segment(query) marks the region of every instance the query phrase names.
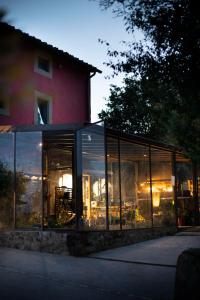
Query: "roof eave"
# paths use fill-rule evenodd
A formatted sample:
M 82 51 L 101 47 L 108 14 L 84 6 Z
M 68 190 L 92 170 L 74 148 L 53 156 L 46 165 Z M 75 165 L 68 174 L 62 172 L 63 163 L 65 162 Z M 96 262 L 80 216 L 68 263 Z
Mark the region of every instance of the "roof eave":
M 102 73 L 102 71 L 95 67 L 90 64 L 87 63 L 82 60 L 78 59 L 80 58 L 75 57 L 67 52 L 66 52 L 39 39 L 26 33 L 19 29 L 5 22 L 0 22 L 0 25 L 3 25 L 5 28 L 14 32 L 16 32 L 22 36 L 23 38 L 27 39 L 32 42 L 48 49 L 64 57 L 77 63 L 77 65 L 79 65 L 88 70 L 89 72 Z

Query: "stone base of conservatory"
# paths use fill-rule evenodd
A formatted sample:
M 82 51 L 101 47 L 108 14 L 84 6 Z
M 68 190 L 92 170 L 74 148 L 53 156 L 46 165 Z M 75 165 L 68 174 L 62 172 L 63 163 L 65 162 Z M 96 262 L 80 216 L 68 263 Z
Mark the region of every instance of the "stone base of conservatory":
M 85 256 L 91 253 L 113 248 L 132 244 L 168 235 L 176 234 L 177 228 L 175 227 L 162 227 L 158 228 L 124 230 L 96 231 L 70 231 L 66 232 L 52 231 L 25 231 L 21 230 L 5 231 L 0 232 L 0 247 L 17 248 L 17 249 L 37 251 L 60 254 L 79 256 Z
M 101 231 L 77 231 L 69 233 L 67 238 L 67 242 L 68 248 L 70 255 L 79 256 L 85 256 L 92 253 L 104 250 L 118 247 L 132 244 L 164 236 L 168 235 L 172 235 L 177 232 L 177 228 L 175 227 L 169 227 L 142 229 L 119 230 Z
M 67 238 L 67 233 L 51 231 L 32 231 L 14 230 L 12 231 L 4 231 L 0 232 L 0 246 L 3 247 L 14 248 L 24 250 L 28 250 L 44 252 L 62 254 L 69 254 L 67 244 L 66 242 Z

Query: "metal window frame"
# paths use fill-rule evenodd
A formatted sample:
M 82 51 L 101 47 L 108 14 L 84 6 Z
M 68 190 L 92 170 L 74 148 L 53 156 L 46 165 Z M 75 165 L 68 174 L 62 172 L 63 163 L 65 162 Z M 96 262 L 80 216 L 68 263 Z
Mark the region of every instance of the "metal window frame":
M 109 199 L 108 186 L 108 160 L 107 158 L 108 152 L 107 148 L 108 144 L 107 133 L 106 124 L 104 121 L 104 152 L 105 160 L 104 158 L 105 170 L 105 179 L 106 195 L 106 230 L 109 230 L 109 201 L 108 197 Z
M 13 226 L 15 230 L 16 228 L 16 132 L 12 133 L 14 134 L 14 169 L 13 167 L 14 175 L 14 183 L 13 190 L 14 188 L 13 195 L 13 205 L 14 209 L 13 214 Z
M 75 153 L 74 157 L 75 161 L 74 162 L 75 166 L 74 171 L 75 169 L 75 187 L 76 187 L 75 192 L 76 198 L 75 196 L 76 206 L 76 227 L 78 230 L 82 229 L 83 224 L 82 223 L 83 204 L 82 197 L 82 139 L 81 130 L 78 130 L 75 134 Z
M 149 169 L 150 185 L 150 194 L 151 210 L 151 228 L 154 228 L 154 223 L 153 212 L 154 214 L 153 209 L 153 199 L 152 184 L 152 160 L 151 151 L 151 147 L 149 144 Z
M 172 152 L 172 176 L 174 176 L 175 180 L 173 188 L 174 205 L 175 213 L 175 222 L 177 228 L 178 226 L 178 211 L 177 194 L 177 184 L 176 167 L 176 153 L 174 152 Z
M 94 125 L 97 125 L 103 121 L 99 121 L 91 124 L 74 124 L 52 125 L 37 125 L 18 126 L 8 129 L 13 132 L 14 138 L 13 142 L 14 146 L 14 180 L 13 203 L 14 207 L 13 216 L 13 228 L 16 229 L 16 209 L 17 211 L 16 202 L 16 132 L 28 132 L 41 131 L 42 137 L 42 144 L 44 143 L 44 132 L 48 131 L 59 132 L 64 131 L 62 132 L 73 131 L 74 133 L 74 145 L 72 161 L 73 160 L 72 166 L 73 170 L 73 184 L 75 200 L 76 214 L 76 230 L 83 230 L 81 220 L 83 212 L 82 185 L 82 143 L 81 130 L 84 130 Z M 106 189 L 106 230 L 109 230 L 109 216 L 108 171 L 108 161 L 107 157 L 108 137 L 114 137 L 117 141 L 118 169 L 118 174 L 119 178 L 118 182 L 119 186 L 120 210 L 120 230 L 127 230 L 122 228 L 122 205 L 121 182 L 121 141 L 126 141 L 133 144 L 149 147 L 149 164 L 150 186 L 151 216 L 151 227 L 154 228 L 153 219 L 153 206 L 152 183 L 152 161 L 151 152 L 152 148 L 159 149 L 171 153 L 172 171 L 172 175 L 175 176 L 175 185 L 173 189 L 173 194 L 175 205 L 176 226 L 178 226 L 177 199 L 177 194 L 176 187 L 177 189 L 176 160 L 176 154 L 186 155 L 173 147 L 142 138 L 137 137 L 112 130 L 106 127 L 106 123 L 104 121 L 104 153 Z M 44 188 L 43 184 L 44 172 L 44 150 L 42 145 L 42 166 L 41 164 L 42 172 L 42 211 L 41 228 L 36 230 L 44 230 Z M 199 208 L 198 202 L 197 179 L 196 165 L 193 165 L 193 178 L 194 190 L 196 197 L 195 207 L 197 222 L 199 222 L 199 214 L 197 211 Z

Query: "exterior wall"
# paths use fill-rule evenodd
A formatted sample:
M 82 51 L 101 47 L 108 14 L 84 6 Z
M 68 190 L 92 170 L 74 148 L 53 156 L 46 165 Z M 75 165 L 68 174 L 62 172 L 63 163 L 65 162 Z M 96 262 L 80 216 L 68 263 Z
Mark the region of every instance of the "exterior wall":
M 52 78 L 49 78 L 34 71 L 34 66 L 37 53 L 41 53 L 41 50 L 37 51 L 32 45 L 27 45 L 14 50 L 7 58 L 6 73 L 0 79 L 1 83 L 5 86 L 9 101 L 9 115 L 0 115 L 0 125 L 23 125 L 34 124 L 35 120 L 35 92 L 37 91 L 45 94 L 51 97 L 52 101 L 52 124 L 75 123 L 90 122 L 89 77 L 89 71 L 86 71 L 69 62 L 68 63 L 64 62 L 58 57 L 52 55 Z M 44 51 L 42 54 L 50 56 L 50 54 Z
M 88 88 L 89 74 L 78 69 L 75 69 L 72 65 L 70 66 L 64 65 L 60 67 L 55 63 L 53 65 L 53 76 L 52 83 L 48 84 L 45 80 L 40 81 L 37 75 L 36 83 L 39 89 L 40 90 L 52 95 L 53 107 L 53 117 L 52 122 L 53 124 L 70 123 L 79 123 L 86 122 L 90 121 L 90 107 L 88 105 L 88 99 L 89 93 Z
M 9 105 L 9 116 L 0 116 L 0 125 L 11 125 L 34 124 L 34 94 L 35 86 L 33 74 L 33 54 L 21 49 L 19 51 L 15 51 L 15 54 L 11 53 L 9 60 L 10 64 L 8 64 L 7 70 L 3 80 L 7 88 L 8 97 Z

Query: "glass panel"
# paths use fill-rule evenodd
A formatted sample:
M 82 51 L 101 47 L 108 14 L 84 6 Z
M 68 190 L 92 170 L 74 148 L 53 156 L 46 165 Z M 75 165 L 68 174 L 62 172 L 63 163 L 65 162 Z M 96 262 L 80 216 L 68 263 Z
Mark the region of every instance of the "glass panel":
M 47 59 L 40 57 L 38 57 L 38 68 L 46 72 L 50 72 L 50 61 Z
M 121 173 L 121 183 L 122 205 L 122 224 L 124 229 L 135 228 L 143 228 L 151 226 L 151 202 L 149 180 L 150 182 L 149 167 L 149 148 L 141 145 L 139 145 L 124 141 L 120 141 L 120 151 Z
M 60 133 L 52 132 L 44 132 L 44 162 L 43 164 L 44 168 L 43 172 L 44 176 L 43 186 L 44 190 L 44 226 L 47 228 L 74 228 L 76 221 L 75 205 L 75 201 L 73 185 L 73 168 L 72 163 L 74 144 L 74 133 L 58 132 Z
M 47 100 L 39 99 L 38 100 L 38 118 L 37 123 L 40 124 L 48 124 L 49 122 L 49 102 Z
M 16 135 L 16 224 L 18 228 L 37 228 L 41 226 L 42 202 L 42 136 L 41 132 L 17 132 Z
M 200 224 L 200 164 L 198 164 L 197 167 L 197 186 L 198 200 L 198 215 L 197 217 Z
M 108 193 L 109 215 L 109 227 L 111 230 L 116 229 L 120 229 L 120 207 L 119 176 L 119 157 L 118 140 L 114 138 L 110 137 L 107 137 L 107 162 L 108 184 Z
M 94 125 L 81 130 L 82 148 L 82 181 L 83 203 L 83 210 L 82 214 L 83 218 L 83 223 L 85 228 L 98 229 L 106 229 L 106 190 L 105 173 L 105 169 L 104 128 L 100 126 Z
M 175 211 L 173 193 L 173 188 L 172 183 L 173 179 L 172 174 L 172 156 L 171 152 L 165 151 L 159 149 L 151 148 L 151 158 L 152 180 L 152 190 L 153 212 L 153 221 L 154 227 L 159 226 L 168 226 L 175 225 Z
M 178 221 L 178 225 L 180 226 L 184 226 L 193 225 L 194 223 L 194 219 L 195 205 L 193 197 L 193 178 L 192 165 L 191 161 L 182 155 L 176 155 L 176 171 L 177 193 L 177 203 Z
M 14 203 L 14 198 L 13 200 L 14 192 L 13 186 L 14 180 L 14 134 L 12 133 L 0 133 L 0 229 L 12 228 L 13 227 Z

